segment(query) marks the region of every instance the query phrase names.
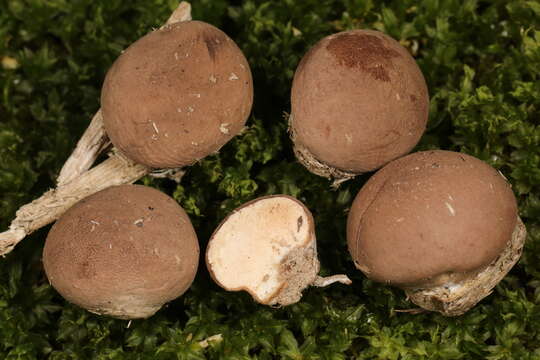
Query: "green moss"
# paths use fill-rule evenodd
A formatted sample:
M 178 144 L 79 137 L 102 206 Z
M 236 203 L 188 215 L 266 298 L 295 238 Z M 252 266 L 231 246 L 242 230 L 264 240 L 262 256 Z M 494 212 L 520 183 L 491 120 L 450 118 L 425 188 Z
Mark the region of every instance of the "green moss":
M 0 358 L 13 359 L 411 359 L 540 359 L 540 7 L 536 1 L 504 0 L 466 0 L 386 1 L 360 0 L 250 1 L 194 0 L 194 17 L 222 27 L 242 48 L 251 64 L 255 83 L 255 104 L 248 130 L 215 155 L 190 168 L 180 185 L 168 180 L 144 179 L 144 183 L 160 188 L 176 198 L 193 218 L 203 249 L 212 230 L 227 213 L 242 202 L 264 194 L 283 193 L 297 196 L 313 210 L 318 226 L 319 249 L 324 273 L 348 272 L 355 284 L 307 291 L 301 303 L 278 310 L 257 305 L 244 293 L 226 293 L 214 285 L 202 265 L 192 290 L 148 320 L 126 322 L 94 316 L 65 302 L 46 282 L 39 257 L 47 229 L 35 233 L 20 244 L 13 253 L 0 261 Z M 464 316 L 449 319 L 433 313 L 416 315 L 394 311 L 411 307 L 401 291 L 367 281 L 353 266 L 346 252 L 344 228 L 347 208 L 369 174 L 342 185 L 338 191 L 330 190 L 328 181 L 311 174 L 295 162 L 283 112 L 290 111 L 289 92 L 294 69 L 305 51 L 320 38 L 335 31 L 359 27 L 384 30 L 414 52 L 428 82 L 431 98 L 429 129 L 417 149 L 442 148 L 466 152 L 489 162 L 508 177 L 519 200 L 521 214 L 529 230 L 524 257 L 492 294 Z M 105 72 L 123 48 L 164 21 L 176 3 L 171 0 L 99 0 L 0 0 L 0 60 L 6 57 L 16 60 L 15 68 L 0 68 L 0 227 L 5 230 L 16 209 L 54 185 L 56 175 L 99 104 L 99 91 Z M 218 333 L 223 338 L 204 347 L 199 342 Z

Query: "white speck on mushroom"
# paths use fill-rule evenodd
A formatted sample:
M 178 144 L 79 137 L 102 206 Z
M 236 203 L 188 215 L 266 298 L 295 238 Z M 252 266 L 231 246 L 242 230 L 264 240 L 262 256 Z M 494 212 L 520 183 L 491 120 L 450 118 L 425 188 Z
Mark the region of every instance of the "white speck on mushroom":
M 168 133 L 165 133 L 164 136 L 168 138 Z
M 201 94 L 199 93 L 193 93 L 189 95 L 192 96 L 199 98 L 201 97 Z
M 91 225 L 92 223 L 92 227 L 90 231 L 91 232 L 93 232 L 95 229 L 95 227 L 100 225 L 100 223 L 94 220 L 90 220 Z
M 189 57 L 189 53 L 186 53 L 185 56 L 186 58 Z
M 152 122 L 153 129 L 155 130 L 156 134 L 159 134 L 159 131 L 156 124 L 154 123 L 156 122 Z
M 454 200 L 452 196 L 449 194 L 448 193 L 448 197 L 452 202 Z
M 133 222 L 133 224 L 139 227 L 142 227 L 143 225 L 144 219 L 140 218 L 142 219 L 137 219 L 137 220 Z
M 109 249 L 112 249 L 112 244 L 110 242 L 109 247 Z
M 396 93 L 396 98 L 398 101 L 402 99 L 401 98 L 399 94 L 400 93 Z
M 352 135 L 348 134 L 345 134 L 345 137 L 348 144 L 351 144 L 352 142 Z
M 416 167 L 413 169 L 418 170 L 420 169 L 420 167 Z
M 243 64 L 239 64 L 239 66 L 243 69 L 245 69 L 245 66 Z
M 209 81 L 213 83 L 217 83 L 217 79 L 213 74 L 209 77 Z
M 236 74 L 232 72 L 229 77 L 228 80 L 233 81 L 233 80 L 237 80 L 239 79 L 237 75 Z
M 178 54 L 176 51 L 174 54 L 175 60 L 178 60 L 179 59 Z
M 188 106 L 186 110 L 187 110 L 188 114 L 186 115 L 189 115 L 194 112 L 194 108 L 190 106 Z
M 401 218 L 396 219 L 396 223 L 397 221 L 398 223 L 404 221 L 405 218 L 403 217 L 399 217 Z
M 191 144 L 195 146 L 198 146 L 198 143 L 197 142 L 193 142 L 192 140 Z
M 158 136 L 155 134 L 154 133 L 151 137 L 151 139 L 155 141 L 156 140 L 158 139 Z
M 455 212 L 456 213 L 453 207 L 447 202 L 445 202 L 445 204 L 449 211 L 451 215 L 451 216 L 455 216 Z
M 455 291 L 461 287 L 462 287 L 462 285 L 451 282 L 444 284 L 444 286 L 445 288 L 450 290 Z
M 178 255 L 173 256 L 175 257 L 176 263 L 176 264 L 180 265 L 178 264 L 181 264 L 181 260 Z
M 228 129 L 229 123 L 223 123 L 219 125 L 221 126 L 220 127 L 219 129 L 221 133 L 225 134 L 229 134 L 230 130 Z
M 182 111 L 180 107 L 178 108 L 177 109 L 178 114 L 179 113 L 183 112 Z

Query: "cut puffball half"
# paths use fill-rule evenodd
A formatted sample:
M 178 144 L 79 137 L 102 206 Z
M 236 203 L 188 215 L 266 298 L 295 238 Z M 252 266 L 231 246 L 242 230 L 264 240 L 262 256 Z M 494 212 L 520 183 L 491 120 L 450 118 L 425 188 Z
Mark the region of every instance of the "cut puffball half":
M 299 302 L 304 289 L 310 285 L 322 287 L 338 282 L 350 285 L 350 279 L 345 275 L 336 275 L 322 278 L 318 274 L 320 266 L 317 256 L 316 239 L 314 222 L 311 212 L 297 199 L 284 195 L 275 195 L 262 197 L 249 202 L 236 209 L 220 224 L 211 237 L 207 248 L 206 259 L 209 272 L 215 281 L 226 290 L 233 291 L 246 290 L 258 302 L 265 305 L 282 306 Z

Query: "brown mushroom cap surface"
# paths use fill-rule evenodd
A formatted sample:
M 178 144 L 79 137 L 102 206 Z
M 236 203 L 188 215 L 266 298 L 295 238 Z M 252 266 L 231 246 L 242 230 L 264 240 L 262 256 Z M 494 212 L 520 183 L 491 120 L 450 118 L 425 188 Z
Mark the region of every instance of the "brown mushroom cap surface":
M 43 253 L 43 263 L 48 278 L 53 287 L 67 300 L 92 312 L 120 318 L 138 318 L 151 316 L 164 304 L 183 294 L 192 283 L 198 266 L 199 248 L 195 232 L 188 216 L 175 200 L 155 189 L 139 185 L 123 185 L 106 189 L 84 199 L 68 210 L 53 226 L 47 238 Z
M 242 130 L 251 110 L 253 95 L 252 77 L 249 66 L 242 52 L 228 36 L 216 27 L 200 21 L 187 21 L 166 26 L 143 37 L 128 47 L 115 62 L 107 74 L 103 85 L 101 102 L 105 128 L 113 144 L 135 162 L 154 168 L 172 168 L 188 165 L 218 150 L 228 141 Z
M 348 246 L 356 265 L 371 279 L 404 287 L 416 287 L 431 286 L 460 279 L 479 271 L 498 257 L 511 239 L 517 220 L 517 204 L 510 186 L 500 173 L 485 162 L 465 154 L 440 150 L 415 153 L 393 161 L 377 172 L 363 187 L 354 200 L 348 219 L 347 230 Z
M 390 161 L 409 152 L 417 143 L 425 130 L 428 117 L 429 98 L 425 80 L 415 61 L 405 48 L 392 38 L 378 31 L 366 30 L 351 30 L 324 37 L 304 56 L 297 69 L 294 77 L 291 96 L 291 126 L 296 146 L 304 147 L 319 161 L 334 168 L 354 173 L 360 173 L 376 169 Z

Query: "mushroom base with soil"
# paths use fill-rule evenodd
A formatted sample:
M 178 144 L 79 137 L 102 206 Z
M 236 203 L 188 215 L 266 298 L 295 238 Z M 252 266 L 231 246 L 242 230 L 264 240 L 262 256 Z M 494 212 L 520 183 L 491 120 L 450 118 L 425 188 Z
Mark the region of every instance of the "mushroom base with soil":
M 210 274 L 219 285 L 228 291 L 239 291 L 244 290 L 251 294 L 256 301 L 262 304 L 276 306 L 290 305 L 299 301 L 305 288 L 311 285 L 321 287 L 337 282 L 350 284 L 350 280 L 344 275 L 336 275 L 324 278 L 317 275 L 320 267 L 317 257 L 316 240 L 312 215 L 304 205 L 294 198 L 282 195 L 259 198 L 245 204 L 237 209 L 222 222 L 211 237 L 207 250 L 206 261 Z
M 334 180 L 333 181 L 332 186 L 337 187 L 342 183 L 351 179 L 360 174 L 347 171 L 336 168 L 324 163 L 319 160 L 305 147 L 296 142 L 295 139 L 296 138 L 294 129 L 291 125 L 293 117 L 291 114 L 289 117 L 289 129 L 290 137 L 294 145 L 293 148 L 295 156 L 299 162 L 311 172 L 319 176 Z
M 434 286 L 427 288 L 404 288 L 407 295 L 410 300 L 417 305 L 427 310 L 439 312 L 446 316 L 457 316 L 462 315 L 491 293 L 493 289 L 506 275 L 517 262 L 521 255 L 526 237 L 526 229 L 521 219 L 518 217 L 516 226 L 510 240 L 501 255 L 480 272 L 455 282 L 446 282 L 445 284 Z

